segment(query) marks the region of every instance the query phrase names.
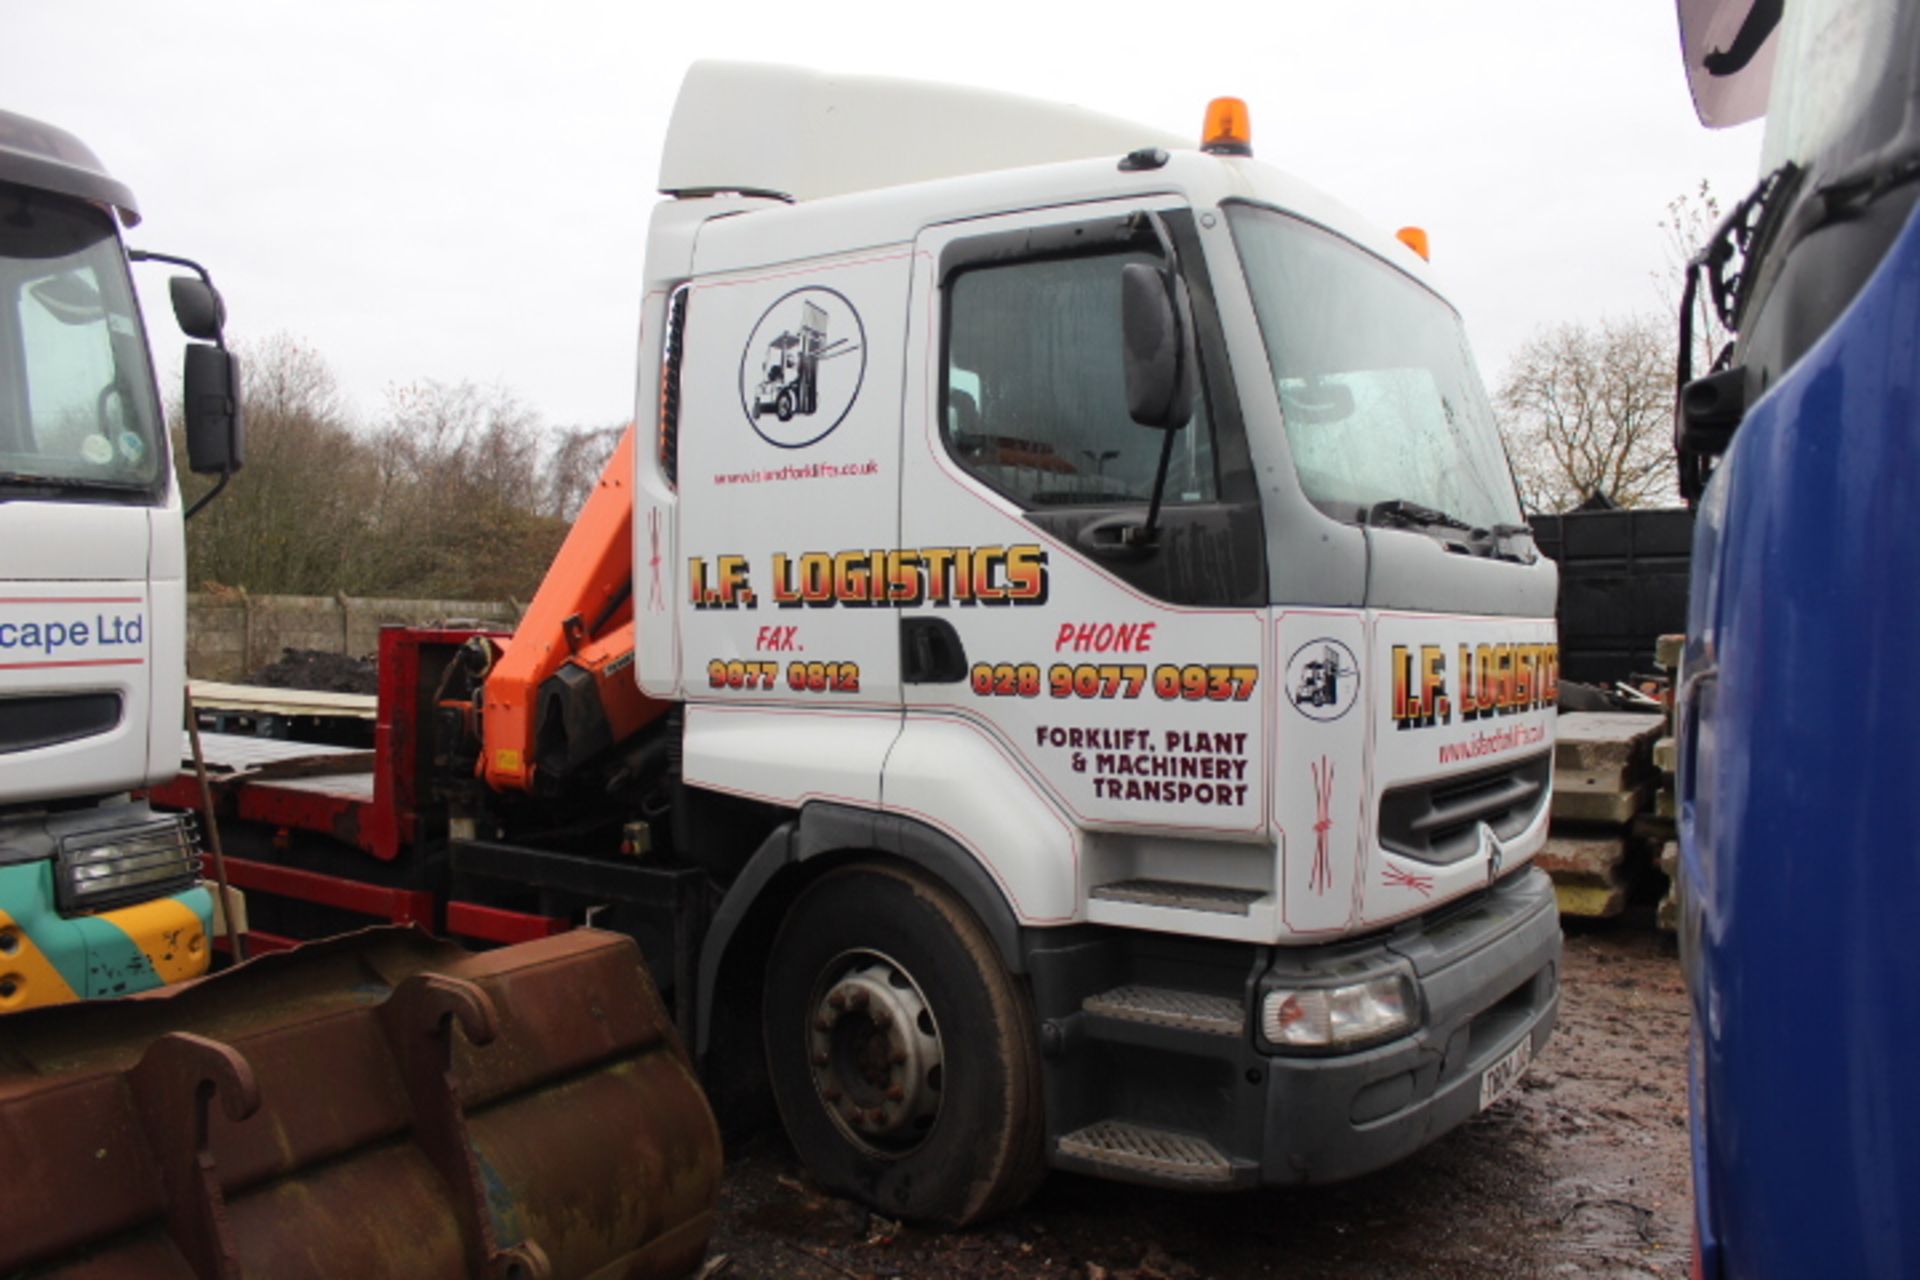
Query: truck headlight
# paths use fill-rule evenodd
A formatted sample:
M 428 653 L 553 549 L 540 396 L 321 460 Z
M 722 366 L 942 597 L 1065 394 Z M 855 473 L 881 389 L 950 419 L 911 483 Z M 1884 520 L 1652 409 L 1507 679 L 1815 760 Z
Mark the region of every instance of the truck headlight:
M 147 820 L 136 824 L 69 833 L 59 840 L 55 897 L 63 913 L 97 910 L 125 903 L 147 900 L 193 886 L 197 882 L 200 858 L 191 822 L 182 815 L 146 815 Z
M 1350 984 L 1324 987 L 1280 987 L 1267 990 L 1261 1004 L 1261 1031 L 1266 1040 L 1276 1047 L 1308 1049 L 1346 1048 L 1391 1038 L 1412 1028 L 1417 1020 L 1417 1002 L 1409 980 L 1403 973 L 1391 972 Z

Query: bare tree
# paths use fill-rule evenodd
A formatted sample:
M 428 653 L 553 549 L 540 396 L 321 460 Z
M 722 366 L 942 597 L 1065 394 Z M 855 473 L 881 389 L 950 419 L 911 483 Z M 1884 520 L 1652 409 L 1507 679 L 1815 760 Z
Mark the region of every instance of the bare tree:
M 1664 269 L 1652 274 L 1656 292 L 1677 344 L 1678 322 L 1689 262 L 1706 247 L 1723 218 L 1723 208 L 1709 181 L 1703 178 L 1696 189 L 1670 200 L 1659 226 L 1664 236 Z M 1693 376 L 1705 375 L 1733 336 L 1719 318 L 1703 278 L 1692 305 Z
M 244 348 L 248 459 L 227 492 L 188 527 L 190 573 L 199 586 L 236 586 L 257 593 L 439 596 L 469 599 L 528 598 L 536 590 L 574 515 L 618 439 L 621 428 L 577 429 L 551 439 L 534 411 L 506 388 L 424 381 L 391 390 L 385 415 L 371 430 L 354 427 L 331 371 L 314 349 L 281 334 Z M 189 498 L 206 491 L 208 480 L 182 476 Z
M 389 418 L 373 442 L 394 482 L 380 520 L 395 565 L 391 578 L 413 591 L 470 598 L 527 597 L 538 583 L 565 533 L 565 524 L 538 514 L 549 483 L 542 470 L 542 437 L 537 414 L 506 389 L 424 381 L 389 391 Z
M 1565 511 L 1598 493 L 1620 506 L 1660 505 L 1672 501 L 1675 490 L 1671 435 L 1673 397 L 1670 326 L 1653 316 L 1637 316 L 1590 325 L 1564 324 L 1538 333 L 1516 352 L 1497 398 L 1501 427 L 1528 509 L 1541 512 Z
M 428 380 L 389 390 L 389 422 L 380 435 L 384 446 L 402 460 L 415 480 L 431 486 L 450 500 L 486 499 L 532 509 L 541 497 L 539 416 L 504 387 L 483 388 L 469 382 L 449 384 Z
M 368 551 L 368 496 L 375 477 L 365 450 L 349 425 L 332 371 L 315 351 L 289 335 L 281 334 L 242 346 L 244 411 L 247 423 L 247 467 L 222 496 L 188 526 L 189 566 L 195 580 L 241 586 L 256 592 L 322 593 L 336 590 L 360 573 Z M 189 476 L 182 481 L 190 500 L 206 489 L 208 480 Z
M 597 482 L 626 428 L 623 424 L 598 428 L 582 427 L 562 430 L 547 462 L 547 491 L 544 511 L 554 517 L 570 520 L 576 516 Z

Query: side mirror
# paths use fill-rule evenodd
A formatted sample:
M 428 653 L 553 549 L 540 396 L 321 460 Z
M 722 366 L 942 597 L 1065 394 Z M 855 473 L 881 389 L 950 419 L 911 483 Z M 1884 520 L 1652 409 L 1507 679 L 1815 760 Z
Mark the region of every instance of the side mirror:
M 1748 399 L 1748 370 L 1742 364 L 1689 382 L 1681 391 L 1677 447 L 1680 452 L 1719 456 L 1725 452 L 1744 417 Z
M 1144 263 L 1130 263 L 1123 266 L 1121 308 L 1126 393 L 1130 415 L 1138 425 L 1169 431 L 1183 428 L 1191 414 L 1191 391 L 1186 370 L 1185 338 L 1170 279 L 1164 271 Z
M 196 277 L 176 276 L 169 279 L 170 299 L 177 323 L 186 336 L 209 342 L 218 342 L 224 325 L 225 315 L 224 303 L 218 291 L 205 281 Z
M 189 468 L 195 473 L 229 475 L 241 469 L 243 462 L 243 425 L 240 388 L 240 367 L 238 357 L 219 347 L 197 343 L 186 346 L 184 370 L 184 408 Z M 180 292 L 177 288 L 173 296 L 178 309 Z

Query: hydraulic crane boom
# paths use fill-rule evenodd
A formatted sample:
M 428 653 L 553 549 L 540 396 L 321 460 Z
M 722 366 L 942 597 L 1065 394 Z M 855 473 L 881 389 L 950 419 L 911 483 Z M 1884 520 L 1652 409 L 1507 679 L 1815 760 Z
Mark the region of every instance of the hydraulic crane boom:
M 646 698 L 632 678 L 634 627 L 632 592 L 632 469 L 634 433 L 628 426 L 504 652 L 493 662 L 484 682 L 480 774 L 489 786 L 499 791 L 531 791 L 600 756 L 667 711 L 670 705 Z

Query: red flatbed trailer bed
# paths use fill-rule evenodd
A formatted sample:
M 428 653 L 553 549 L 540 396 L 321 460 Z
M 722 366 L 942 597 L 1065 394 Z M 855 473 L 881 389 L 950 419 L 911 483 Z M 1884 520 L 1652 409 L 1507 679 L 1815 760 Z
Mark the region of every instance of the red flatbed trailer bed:
M 375 749 L 369 751 L 247 735 L 202 732 L 202 748 L 231 884 L 249 895 L 250 915 L 279 918 L 287 914 L 260 896 L 362 917 L 342 925 L 379 921 L 421 925 L 435 932 L 488 942 L 515 943 L 552 935 L 573 927 L 565 918 L 449 899 L 444 870 L 425 866 L 413 854 L 423 841 L 440 838 L 416 807 L 434 709 L 433 694 L 446 658 L 477 632 L 391 628 L 381 632 Z M 162 806 L 201 812 L 201 795 L 190 748 L 183 733 L 181 774 L 150 792 L 152 801 Z M 328 929 L 250 930 L 247 943 L 253 953 L 285 949 Z

